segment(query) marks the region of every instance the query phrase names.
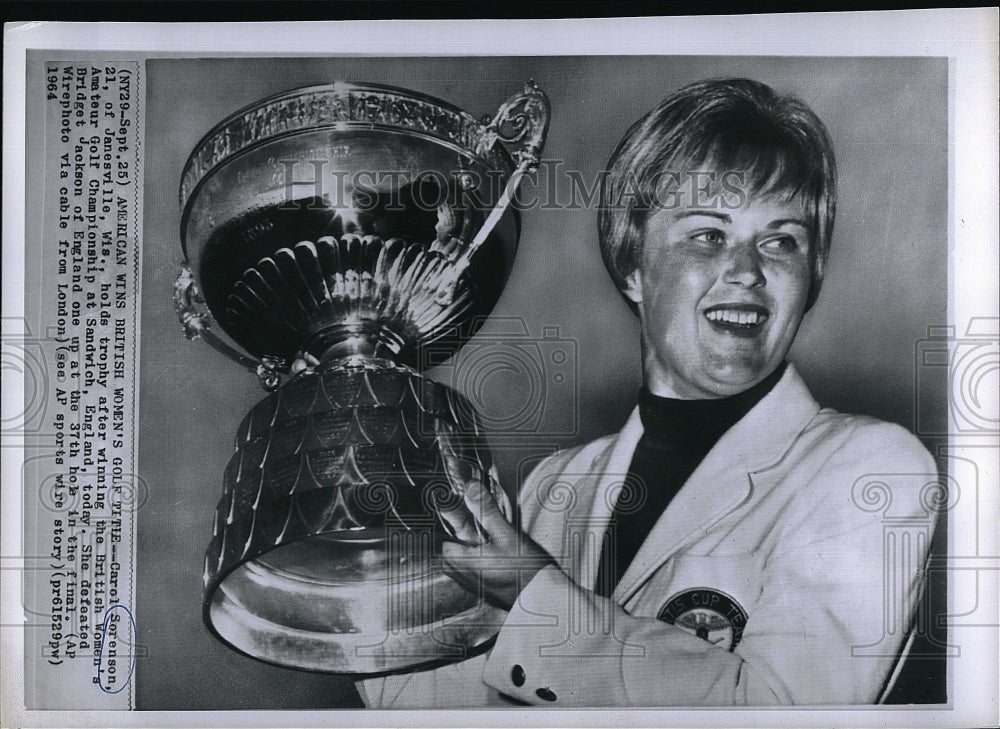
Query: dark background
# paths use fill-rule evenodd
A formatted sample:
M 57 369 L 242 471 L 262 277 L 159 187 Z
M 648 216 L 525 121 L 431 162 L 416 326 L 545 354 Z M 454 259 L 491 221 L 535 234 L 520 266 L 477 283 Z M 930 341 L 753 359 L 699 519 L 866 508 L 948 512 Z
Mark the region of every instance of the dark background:
M 137 665 L 138 708 L 149 710 L 265 708 L 319 708 L 358 705 L 348 680 L 272 667 L 235 653 L 211 637 L 201 623 L 202 560 L 236 427 L 247 410 L 264 395 L 253 378 L 200 342 L 185 341 L 172 309 L 171 291 L 181 258 L 177 193 L 182 165 L 201 136 L 228 114 L 267 95 L 300 86 L 346 80 L 388 83 L 436 96 L 478 116 L 492 113 L 531 76 L 550 97 L 553 116 L 544 155 L 593 181 L 627 127 L 668 93 L 691 81 L 714 76 L 748 76 L 800 97 L 826 121 L 836 146 L 840 171 L 839 210 L 827 278 L 817 307 L 807 316 L 791 355 L 821 404 L 840 410 L 867 413 L 920 431 L 915 412 L 943 418 L 945 379 L 915 365 L 915 351 L 928 326 L 946 322 L 948 227 L 948 67 L 946 59 L 700 57 L 342 58 L 228 58 L 155 60 L 147 63 L 145 220 L 139 469 L 151 492 L 139 515 L 137 624 L 148 653 Z M 640 382 L 638 324 L 605 273 L 597 248 L 596 209 L 534 209 L 523 213 L 520 253 L 491 323 L 466 350 L 486 352 L 499 328 L 524 326 L 528 345 L 556 326 L 560 345 L 574 357 L 567 385 L 549 389 L 546 401 L 535 400 L 522 372 L 441 368 L 431 373 L 466 390 L 497 427 L 493 438 L 502 481 L 510 493 L 537 456 L 617 430 L 633 407 Z M 902 701 L 943 701 L 943 660 L 934 657 L 913 661 L 895 698 Z M 516 438 L 502 425 L 531 407 L 543 407 L 541 421 Z M 935 396 L 915 403 L 916 392 Z M 548 352 L 549 342 L 529 351 Z

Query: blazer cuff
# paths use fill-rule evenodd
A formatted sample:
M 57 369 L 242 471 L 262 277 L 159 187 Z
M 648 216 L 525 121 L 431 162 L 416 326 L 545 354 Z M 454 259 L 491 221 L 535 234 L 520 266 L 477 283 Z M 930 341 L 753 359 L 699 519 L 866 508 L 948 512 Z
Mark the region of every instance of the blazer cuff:
M 507 617 L 488 658 L 482 679 L 484 683 L 513 698 L 533 705 L 562 706 L 611 706 L 627 704 L 628 698 L 621 680 L 621 648 L 612 635 L 600 635 L 601 631 L 614 624 L 612 615 L 600 615 L 618 608 L 613 602 L 581 588 L 556 566 L 550 565 L 539 571 L 522 591 Z M 596 629 L 596 633 L 571 623 L 574 613 Z

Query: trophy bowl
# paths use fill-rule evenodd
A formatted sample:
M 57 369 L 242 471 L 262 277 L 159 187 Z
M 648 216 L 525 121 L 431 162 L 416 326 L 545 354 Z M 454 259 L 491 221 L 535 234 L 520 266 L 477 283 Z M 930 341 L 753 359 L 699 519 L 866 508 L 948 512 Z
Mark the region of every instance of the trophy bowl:
M 205 560 L 203 613 L 206 626 L 224 643 L 257 659 L 306 670 L 358 674 L 405 670 L 430 663 L 465 658 L 496 634 L 505 614 L 452 580 L 439 567 L 440 543 L 456 536 L 443 513 L 466 509 L 461 489 L 448 475 L 459 461 L 488 486 L 505 513 L 509 511 L 477 413 L 462 395 L 421 375 L 422 348 L 433 342 L 438 361 L 472 336 L 495 305 L 510 272 L 520 228 L 511 200 L 522 175 L 537 165 L 548 126 L 548 101 L 532 82 L 483 122 L 441 100 L 390 86 L 341 82 L 285 92 L 235 112 L 207 134 L 190 154 L 180 182 L 181 236 L 186 261 L 174 287 L 175 308 L 188 338 L 200 338 L 259 376 L 268 394 L 239 425 Z

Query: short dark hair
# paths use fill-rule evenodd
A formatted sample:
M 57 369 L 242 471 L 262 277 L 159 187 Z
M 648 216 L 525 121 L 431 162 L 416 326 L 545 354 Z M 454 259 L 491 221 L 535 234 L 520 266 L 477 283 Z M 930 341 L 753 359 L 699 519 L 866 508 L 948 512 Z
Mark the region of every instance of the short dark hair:
M 808 305 L 812 306 L 821 286 L 833 228 L 836 203 L 836 166 L 832 143 L 825 125 L 807 105 L 793 97 L 780 95 L 767 85 L 751 79 L 709 79 L 682 87 L 631 126 L 611 156 L 602 185 L 599 219 L 599 239 L 603 260 L 619 289 L 627 288 L 626 277 L 639 266 L 647 219 L 662 191 L 657 189 L 667 171 L 677 172 L 703 170 L 740 171 L 742 188 L 751 198 L 774 195 L 801 196 L 813 215 L 812 282 Z

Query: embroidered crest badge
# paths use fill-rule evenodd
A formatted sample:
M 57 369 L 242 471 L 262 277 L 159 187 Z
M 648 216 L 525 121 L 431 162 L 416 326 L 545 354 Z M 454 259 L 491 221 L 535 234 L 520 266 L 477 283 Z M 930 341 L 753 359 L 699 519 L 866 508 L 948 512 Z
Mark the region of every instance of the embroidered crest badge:
M 748 617 L 746 612 L 736 600 L 722 592 L 711 588 L 694 588 L 675 594 L 661 609 L 657 616 L 659 619 L 683 629 L 713 644 L 723 647 L 732 652 L 740 642 Z

